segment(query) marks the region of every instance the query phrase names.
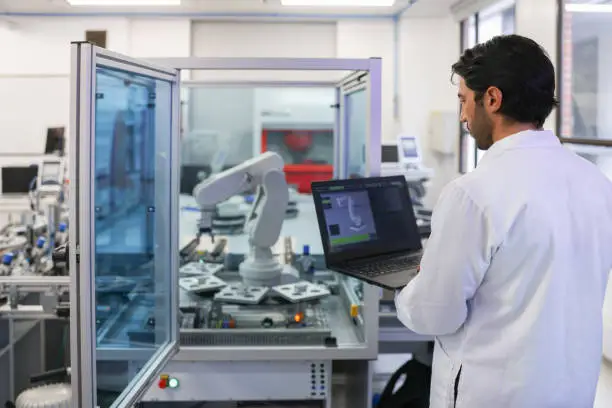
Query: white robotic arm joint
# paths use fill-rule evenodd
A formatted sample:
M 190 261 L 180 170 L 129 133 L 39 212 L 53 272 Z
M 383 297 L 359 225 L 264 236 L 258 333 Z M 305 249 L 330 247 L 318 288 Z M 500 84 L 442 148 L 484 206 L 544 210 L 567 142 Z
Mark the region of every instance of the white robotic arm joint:
M 272 254 L 271 247 L 278 241 L 289 200 L 289 189 L 283 171 L 284 163 L 279 154 L 272 152 L 266 152 L 239 165 L 213 176 L 196 186 L 193 193 L 202 213 L 199 228 L 201 233 L 208 233 L 212 235 L 212 220 L 215 211 L 216 205 L 237 194 L 256 189 L 257 193 L 254 203 L 246 222 L 246 229 L 249 235 L 250 252 L 241 266 L 240 271 L 246 281 L 260 283 L 278 276 L 282 268 Z

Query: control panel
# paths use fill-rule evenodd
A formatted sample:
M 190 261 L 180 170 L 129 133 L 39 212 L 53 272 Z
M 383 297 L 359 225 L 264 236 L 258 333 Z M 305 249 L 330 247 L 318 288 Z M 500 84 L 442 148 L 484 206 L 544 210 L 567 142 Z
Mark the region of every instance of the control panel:
M 166 367 L 164 372 L 147 392 L 141 401 L 197 401 L 202 402 L 225 401 L 270 401 L 327 400 L 330 395 L 332 361 L 211 361 L 203 362 L 171 361 Z

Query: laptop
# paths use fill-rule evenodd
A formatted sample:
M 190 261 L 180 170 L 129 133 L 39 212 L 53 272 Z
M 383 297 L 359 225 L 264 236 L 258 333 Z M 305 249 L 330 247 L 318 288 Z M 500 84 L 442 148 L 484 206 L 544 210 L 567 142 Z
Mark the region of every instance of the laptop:
M 328 269 L 350 276 L 383 288 L 393 290 L 403 288 L 417 273 L 422 254 L 422 244 L 405 178 L 401 175 L 396 176 L 312 182 L 312 191 L 326 262 Z

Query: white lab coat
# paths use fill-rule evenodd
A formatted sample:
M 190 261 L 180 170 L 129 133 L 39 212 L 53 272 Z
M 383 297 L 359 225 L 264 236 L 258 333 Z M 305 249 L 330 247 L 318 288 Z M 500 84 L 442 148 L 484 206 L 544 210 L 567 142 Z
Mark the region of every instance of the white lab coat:
M 398 318 L 415 333 L 436 336 L 430 408 L 592 408 L 601 363 L 602 333 L 602 306 L 608 274 L 612 264 L 612 184 L 594 165 L 569 151 L 549 131 L 525 131 L 503 139 L 492 146 L 474 171 L 451 182 L 443 191 L 433 213 L 432 232 L 422 259 L 420 274 L 395 296 Z M 454 402 L 455 381 L 460 368 L 456 406 Z

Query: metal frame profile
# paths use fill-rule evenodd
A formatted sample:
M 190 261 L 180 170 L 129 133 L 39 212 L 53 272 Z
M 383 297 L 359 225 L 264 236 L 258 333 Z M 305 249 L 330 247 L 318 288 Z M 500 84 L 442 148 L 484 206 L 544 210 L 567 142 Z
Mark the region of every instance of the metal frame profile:
M 359 59 L 272 58 L 152 58 L 146 60 L 158 65 L 180 70 L 229 71 L 338 71 L 368 73 L 368 98 L 366 163 L 367 175 L 375 176 L 380 173 L 381 117 L 381 100 L 382 62 L 381 58 Z M 378 351 L 378 301 L 381 293 L 378 288 L 365 284 L 364 291 L 364 345 L 329 347 L 298 346 L 276 347 L 237 347 L 233 346 L 221 347 L 181 347 L 175 359 L 182 361 L 207 361 L 308 360 L 359 359 L 375 359 Z M 338 88 L 340 111 L 344 102 L 342 88 L 348 77 L 334 84 Z M 233 83 L 237 85 L 252 84 L 271 84 L 264 81 L 220 81 L 225 85 Z M 307 86 L 306 82 L 280 81 L 277 86 Z M 340 158 L 340 166 L 346 169 L 346 156 Z M 339 141 L 341 152 L 344 147 L 342 137 Z M 188 84 L 210 82 L 189 81 Z M 316 85 L 324 81 L 312 81 Z M 355 88 L 350 91 L 359 90 Z
M 71 101 L 70 173 L 71 177 L 70 190 L 70 225 L 75 226 L 71 231 L 70 251 L 71 277 L 71 361 L 73 405 L 85 408 L 96 407 L 96 365 L 97 355 L 95 321 L 95 221 L 94 215 L 95 159 L 95 125 L 96 67 L 106 67 L 134 73 L 169 82 L 172 86 L 171 156 L 168 160 L 171 188 L 177 191 L 171 197 L 169 226 L 178 226 L 178 169 L 171 164 L 178 162 L 178 125 L 180 104 L 179 93 L 178 71 L 156 66 L 113 53 L 87 43 L 78 42 L 72 44 Z M 169 340 L 160 346 L 156 352 L 149 350 L 150 359 L 114 403 L 112 407 L 127 407 L 136 403 L 152 382 L 160 367 L 164 366 L 177 351 L 178 323 L 173 317 L 178 315 L 178 287 L 174 287 L 167 292 L 170 299 L 169 322 L 170 327 Z M 170 280 L 177 281 L 178 259 L 178 228 L 172 228 L 169 243 L 171 272 Z M 115 350 L 127 360 L 135 359 L 133 354 Z

